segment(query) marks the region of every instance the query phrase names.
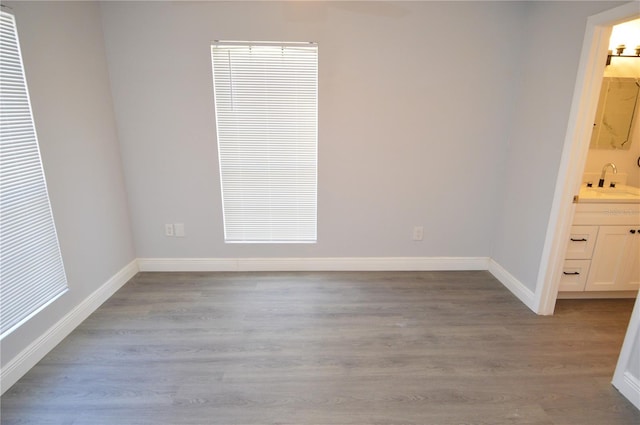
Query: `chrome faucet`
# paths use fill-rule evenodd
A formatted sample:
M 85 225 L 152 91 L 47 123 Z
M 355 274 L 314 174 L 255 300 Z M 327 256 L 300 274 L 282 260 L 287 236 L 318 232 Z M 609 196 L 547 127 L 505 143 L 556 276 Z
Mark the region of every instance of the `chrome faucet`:
M 614 163 L 608 163 L 603 166 L 601 175 L 599 180 L 598 187 L 601 188 L 604 186 L 605 177 L 608 166 L 612 168 L 613 174 L 617 174 L 617 169 Z

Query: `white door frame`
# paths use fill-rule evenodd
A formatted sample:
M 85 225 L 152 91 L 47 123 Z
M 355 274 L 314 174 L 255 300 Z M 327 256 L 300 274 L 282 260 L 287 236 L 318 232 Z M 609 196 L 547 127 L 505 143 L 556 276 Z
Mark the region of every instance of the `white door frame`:
M 633 350 L 640 350 L 640 295 L 636 300 L 630 321 L 619 357 L 612 382 L 615 387 L 640 410 L 640 377 L 634 375 L 631 362 L 636 361 L 634 355 Z
M 550 315 L 554 312 L 563 264 L 575 208 L 573 197 L 579 190 L 588 152 L 590 139 L 605 66 L 609 40 L 613 25 L 640 17 L 640 1 L 634 1 L 590 17 L 587 22 L 574 92 L 556 185 L 536 287 L 534 310 L 539 314 Z

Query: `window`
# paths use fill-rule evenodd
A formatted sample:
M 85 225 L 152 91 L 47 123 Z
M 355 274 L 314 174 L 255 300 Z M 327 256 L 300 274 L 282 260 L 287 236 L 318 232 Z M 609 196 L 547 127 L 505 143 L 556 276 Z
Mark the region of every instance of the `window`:
M 67 283 L 50 206 L 27 88 L 14 16 L 2 11 L 0 15 L 0 254 L 1 258 L 0 281 L 0 337 L 4 336 L 27 320 L 67 290 Z
M 281 43 L 215 42 L 211 49 L 223 210 L 225 242 L 316 242 L 317 231 L 317 45 L 313 43 Z

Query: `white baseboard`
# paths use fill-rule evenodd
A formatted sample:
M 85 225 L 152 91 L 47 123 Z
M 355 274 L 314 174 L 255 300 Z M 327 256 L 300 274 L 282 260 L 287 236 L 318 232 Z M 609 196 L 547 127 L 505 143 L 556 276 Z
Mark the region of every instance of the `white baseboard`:
M 636 408 L 640 410 L 640 380 L 628 371 L 624 373 L 623 378 L 620 382 L 614 382 L 614 384 L 619 391 L 630 401 L 633 403 Z
M 534 312 L 537 313 L 535 293 L 532 291 L 494 260 L 490 258 L 488 271 L 497 279 L 521 301 L 530 309 Z
M 488 270 L 489 257 L 317 257 L 315 258 L 138 258 L 139 271 L 170 272 L 209 271 L 430 271 L 453 270 Z
M 25 374 L 102 304 L 138 272 L 138 265 L 136 259 L 121 269 L 99 288 L 86 298 L 72 310 L 5 365 L 0 372 L 0 388 L 3 393 L 8 389 Z
M 638 293 L 637 291 L 589 291 L 585 292 L 558 292 L 557 299 L 624 299 L 633 298 L 635 299 Z
M 640 377 L 633 375 L 638 373 L 637 366 L 638 351 L 640 351 L 640 291 L 638 291 L 636 300 L 625 336 L 616 367 L 612 383 L 619 391 L 640 410 Z

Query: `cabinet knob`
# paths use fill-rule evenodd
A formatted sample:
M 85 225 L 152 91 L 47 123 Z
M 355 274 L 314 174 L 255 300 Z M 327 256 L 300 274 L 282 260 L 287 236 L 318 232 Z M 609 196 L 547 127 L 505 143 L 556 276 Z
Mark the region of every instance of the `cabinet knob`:
M 636 232 L 636 230 L 635 229 L 631 229 L 630 232 L 631 234 L 635 234 Z

